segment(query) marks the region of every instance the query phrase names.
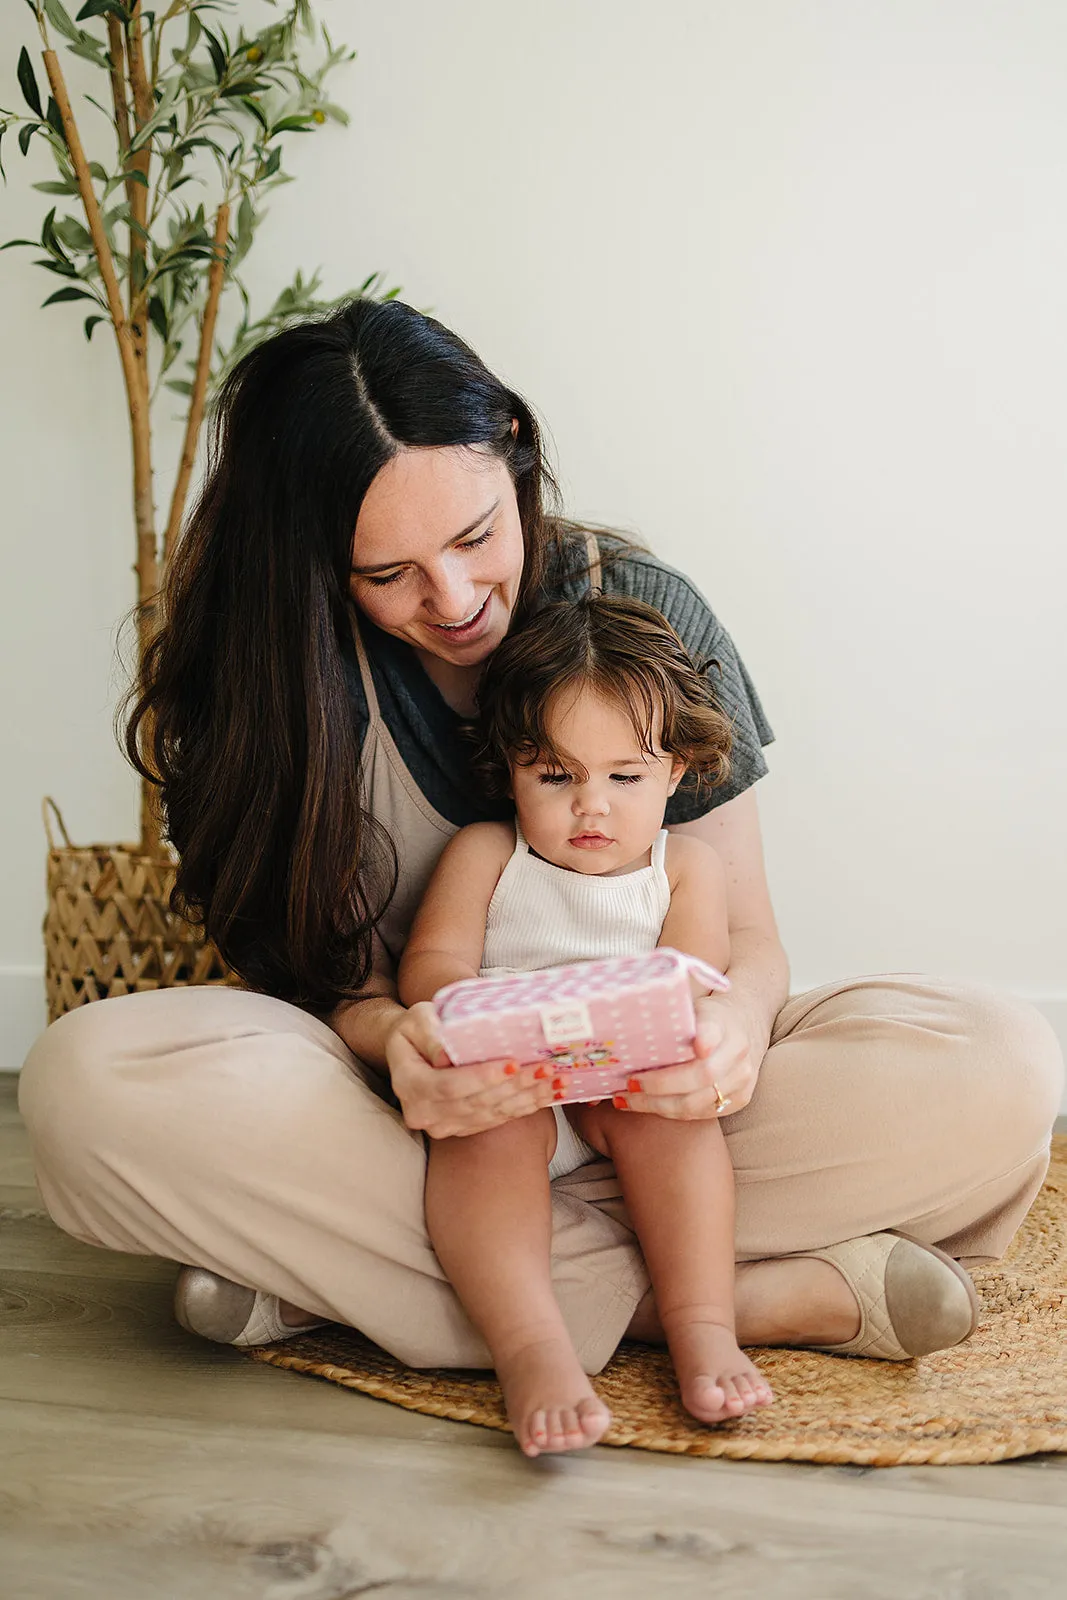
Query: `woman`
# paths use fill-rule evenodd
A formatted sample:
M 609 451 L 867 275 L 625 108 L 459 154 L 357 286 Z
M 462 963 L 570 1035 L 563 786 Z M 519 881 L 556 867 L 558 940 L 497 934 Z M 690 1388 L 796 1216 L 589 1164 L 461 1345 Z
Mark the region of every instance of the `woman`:
M 485 1366 L 489 1356 L 444 1278 L 424 1230 L 424 1140 L 486 1129 L 549 1103 L 551 1085 L 498 1064 L 440 1072 L 429 1006 L 400 1007 L 392 974 L 417 901 L 444 843 L 461 824 L 508 814 L 471 786 L 463 734 L 483 665 L 512 623 L 597 582 L 662 610 L 694 654 L 711 659 L 734 736 L 730 780 L 696 802 L 676 794 L 666 820 L 712 844 L 727 869 L 732 990 L 699 1001 L 699 1060 L 661 1072 L 632 1110 L 703 1119 L 731 1100 L 724 1126 L 737 1182 L 737 1329 L 741 1343 L 814 1345 L 898 1359 L 957 1342 L 974 1324 L 964 1264 L 1001 1255 L 1040 1187 L 1060 1093 L 1061 1057 L 1047 1024 L 1025 1004 L 912 976 L 858 979 L 787 999 L 787 969 L 765 880 L 755 793 L 771 731 L 731 640 L 685 577 L 609 536 L 590 543 L 545 510 L 549 479 L 533 414 L 450 332 L 401 304 L 358 302 L 272 338 L 243 361 L 226 385 L 209 479 L 170 573 L 127 742 L 137 765 L 160 782 L 169 832 L 180 854 L 179 885 L 247 989 L 170 989 L 101 1002 L 62 1018 L 32 1050 L 20 1092 L 45 1200 L 59 1225 L 92 1244 L 179 1260 L 178 1316 L 207 1338 L 261 1344 L 320 1318 L 352 1324 L 411 1365 Z M 658 1338 L 656 1311 L 610 1166 L 600 1161 L 554 1184 L 554 1289 L 586 1371 L 598 1372 L 623 1336 Z

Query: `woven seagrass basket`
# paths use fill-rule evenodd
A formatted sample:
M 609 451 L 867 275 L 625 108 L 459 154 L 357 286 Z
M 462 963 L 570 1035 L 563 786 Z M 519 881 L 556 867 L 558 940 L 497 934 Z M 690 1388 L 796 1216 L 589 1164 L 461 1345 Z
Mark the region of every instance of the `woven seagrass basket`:
M 71 1009 L 97 999 L 179 985 L 235 983 L 217 951 L 200 930 L 173 912 L 168 903 L 176 871 L 172 860 L 146 855 L 133 845 L 93 845 L 82 847 L 73 846 L 56 803 L 46 797 L 42 807 L 49 848 L 47 862 L 48 907 L 44 923 L 48 1016 L 50 1022 Z

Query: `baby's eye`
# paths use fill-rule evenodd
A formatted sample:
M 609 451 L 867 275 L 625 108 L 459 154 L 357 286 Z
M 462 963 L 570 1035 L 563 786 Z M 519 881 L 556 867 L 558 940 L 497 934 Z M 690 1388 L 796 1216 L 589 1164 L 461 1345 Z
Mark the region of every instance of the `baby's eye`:
M 539 782 L 544 785 L 559 786 L 564 784 L 570 781 L 569 774 L 558 772 L 546 772 L 539 775 Z
M 610 775 L 613 782 L 620 784 L 632 784 L 639 783 L 642 779 L 643 775 L 639 773 L 629 774 L 621 774 L 615 773 Z

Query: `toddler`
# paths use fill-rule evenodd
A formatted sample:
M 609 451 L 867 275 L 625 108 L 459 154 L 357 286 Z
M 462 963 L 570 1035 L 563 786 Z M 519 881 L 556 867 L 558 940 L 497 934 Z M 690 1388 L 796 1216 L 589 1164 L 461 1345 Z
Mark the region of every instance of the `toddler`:
M 635 599 L 595 594 L 541 610 L 529 626 L 506 639 L 491 658 L 480 694 L 478 770 L 491 787 L 514 798 L 515 823 L 481 822 L 461 829 L 446 847 L 415 920 L 399 972 L 400 997 L 411 1006 L 454 981 L 671 946 L 725 970 L 729 957 L 724 874 L 716 853 L 700 840 L 663 829 L 666 802 L 681 783 L 720 782 L 726 770 L 730 728 L 678 637 L 659 613 Z M 688 1411 L 709 1424 L 738 1416 L 773 1399 L 766 1380 L 736 1346 L 733 1309 L 733 1182 L 719 1123 L 636 1113 L 642 1082 L 637 1076 L 615 1101 L 553 1107 L 470 1136 L 430 1140 L 426 1196 L 428 1229 L 442 1266 L 490 1348 L 518 1444 L 527 1455 L 586 1447 L 602 1437 L 611 1417 L 583 1371 L 555 1300 L 550 1277 L 551 1215 L 549 1181 L 602 1156 L 612 1160 L 651 1276 L 657 1309 Z

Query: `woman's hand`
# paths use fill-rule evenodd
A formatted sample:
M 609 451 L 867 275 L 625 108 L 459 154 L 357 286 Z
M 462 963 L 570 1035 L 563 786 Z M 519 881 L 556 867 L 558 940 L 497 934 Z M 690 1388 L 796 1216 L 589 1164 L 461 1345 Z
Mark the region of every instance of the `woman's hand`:
M 399 1100 L 406 1125 L 437 1139 L 474 1134 L 552 1104 L 553 1096 L 551 1074 L 540 1068 L 501 1061 L 449 1068 L 438 1039 L 436 1014 L 431 1003 L 423 1001 L 408 1009 L 390 1031 L 385 1050 L 393 1090 Z
M 762 1049 L 752 1041 L 743 1014 L 731 1002 L 730 995 L 716 994 L 698 998 L 694 1004 L 697 1026 L 695 1049 L 696 1058 L 691 1062 L 643 1072 L 631 1079 L 626 1099 L 630 1110 L 644 1111 L 679 1120 L 712 1119 L 734 1113 L 747 1105 L 754 1091 L 762 1058 Z

